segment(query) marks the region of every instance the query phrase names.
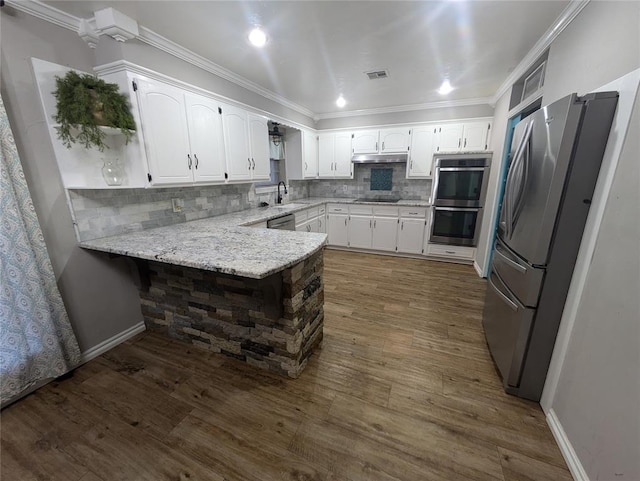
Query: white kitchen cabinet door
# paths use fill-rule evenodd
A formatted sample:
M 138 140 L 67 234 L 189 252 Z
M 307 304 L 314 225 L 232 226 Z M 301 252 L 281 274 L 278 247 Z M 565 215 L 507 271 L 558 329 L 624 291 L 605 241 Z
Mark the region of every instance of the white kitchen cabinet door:
M 432 176 L 433 156 L 436 147 L 437 127 L 429 126 L 413 127 L 411 137 L 411 147 L 409 153 L 409 161 L 407 167 L 407 177 L 412 177 L 423 178 Z
M 425 220 L 423 219 L 401 218 L 398 228 L 398 232 L 397 251 L 403 253 L 420 254 L 423 252 L 425 228 Z
M 327 133 L 325 134 L 319 134 L 318 139 L 318 176 L 321 178 L 334 178 L 335 136 L 333 133 Z
M 303 178 L 316 178 L 318 175 L 318 135 L 308 131 L 303 131 Z
M 327 227 L 328 241 L 329 245 L 348 247 L 348 216 L 344 214 L 327 214 Z
M 352 158 L 351 149 L 351 134 L 339 132 L 335 134 L 334 155 L 334 165 L 335 163 L 334 174 L 335 177 L 346 177 L 353 178 L 353 168 L 351 158 Z
M 397 128 L 381 129 L 379 134 L 380 146 L 379 153 L 407 153 L 409 149 L 411 134 L 411 129 L 407 127 L 405 128 Z
M 373 220 L 371 216 L 367 216 L 351 215 L 348 224 L 348 233 L 349 247 L 370 249 L 372 246 L 372 226 Z
M 454 124 L 446 124 L 438 127 L 438 146 L 436 150 L 439 152 L 455 152 L 460 151 L 462 145 L 463 129 L 463 124 L 452 123 Z
M 253 114 L 248 114 L 249 136 L 250 142 L 251 164 L 251 176 L 253 180 L 269 180 L 271 171 L 270 167 L 269 138 L 267 119 L 261 116 Z
M 322 214 L 316 218 L 316 224 L 317 226 L 315 232 L 321 233 L 325 233 L 327 232 L 326 219 L 326 215 Z
M 193 177 L 189 159 L 190 152 L 187 122 L 183 90 L 155 81 L 136 79 L 137 87 L 138 103 L 140 108 L 141 122 L 144 135 L 151 178 L 151 185 L 193 183 Z
M 487 142 L 490 123 L 485 121 L 483 122 L 475 122 L 465 123 L 463 129 L 463 141 L 461 150 L 464 152 L 475 151 L 485 151 L 488 147 Z
M 379 130 L 364 130 L 362 131 L 358 131 L 352 134 L 352 148 L 355 155 L 361 154 L 378 153 L 379 143 Z
M 252 166 L 250 153 L 249 132 L 247 114 L 244 110 L 223 104 L 222 108 L 224 140 L 228 175 L 228 180 L 251 180 L 252 176 Z
M 373 221 L 372 244 L 373 249 L 385 251 L 395 251 L 396 249 L 398 225 L 398 219 L 395 217 L 375 217 Z
M 222 127 L 222 117 L 219 111 L 218 103 L 205 97 L 188 93 L 185 97 L 186 109 L 187 114 L 193 177 L 196 182 L 223 182 L 225 178 L 225 170 L 226 166 Z

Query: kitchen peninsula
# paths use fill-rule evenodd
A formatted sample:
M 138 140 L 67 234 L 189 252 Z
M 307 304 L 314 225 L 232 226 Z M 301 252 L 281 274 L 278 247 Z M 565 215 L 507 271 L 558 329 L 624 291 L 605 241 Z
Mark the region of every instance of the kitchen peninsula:
M 255 366 L 295 378 L 302 372 L 313 349 L 321 342 L 323 333 L 323 249 L 327 235 L 246 227 L 246 225 L 280 216 L 291 209 L 272 207 L 267 209 L 256 209 L 163 227 L 80 242 L 81 247 L 135 258 L 141 275 L 140 300 L 146 327 L 202 348 L 234 357 Z

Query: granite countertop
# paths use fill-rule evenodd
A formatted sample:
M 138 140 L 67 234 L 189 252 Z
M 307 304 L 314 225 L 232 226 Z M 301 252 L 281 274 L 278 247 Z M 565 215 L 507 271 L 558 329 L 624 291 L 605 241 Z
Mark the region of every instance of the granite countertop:
M 304 198 L 280 206 L 260 207 L 229 214 L 162 227 L 79 242 L 83 248 L 172 264 L 191 267 L 250 278 L 264 278 L 299 263 L 319 250 L 326 244 L 327 234 L 246 227 L 252 224 L 266 221 L 287 214 L 328 203 L 353 203 L 356 199 L 334 198 Z M 402 201 L 392 204 L 384 203 L 384 205 L 411 206 L 429 206 L 427 201 Z

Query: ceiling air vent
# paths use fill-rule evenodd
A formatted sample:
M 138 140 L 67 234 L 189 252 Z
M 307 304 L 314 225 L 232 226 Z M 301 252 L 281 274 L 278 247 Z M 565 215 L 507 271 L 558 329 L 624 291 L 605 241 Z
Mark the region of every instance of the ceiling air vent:
M 369 79 L 372 80 L 380 79 L 389 77 L 388 76 L 388 72 L 385 70 L 376 70 L 378 71 L 365 72 Z

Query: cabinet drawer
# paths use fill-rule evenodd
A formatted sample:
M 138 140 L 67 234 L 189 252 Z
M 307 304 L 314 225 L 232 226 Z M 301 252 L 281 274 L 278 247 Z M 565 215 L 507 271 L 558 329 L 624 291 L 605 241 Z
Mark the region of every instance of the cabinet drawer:
M 299 223 L 307 220 L 310 209 L 307 209 L 294 213 L 296 223 Z
M 307 218 L 310 219 L 317 218 L 319 214 L 319 209 L 318 207 L 314 207 L 306 210 L 307 214 Z
M 327 211 L 328 213 L 347 214 L 348 212 L 348 206 L 343 204 L 329 204 L 327 207 Z
M 397 207 L 381 206 L 373 206 L 373 214 L 376 216 L 393 217 L 397 217 L 399 211 Z
M 324 215 L 326 212 L 326 205 L 322 205 L 318 207 L 319 216 L 320 215 Z
M 404 207 L 400 209 L 400 217 L 411 218 L 426 218 L 427 209 L 422 207 Z
M 476 249 L 472 247 L 457 246 L 453 246 L 438 244 L 428 244 L 427 249 L 427 254 L 448 257 L 464 259 L 474 259 Z
M 349 212 L 350 214 L 359 215 L 372 215 L 373 210 L 372 206 L 368 205 L 350 205 L 349 208 Z

